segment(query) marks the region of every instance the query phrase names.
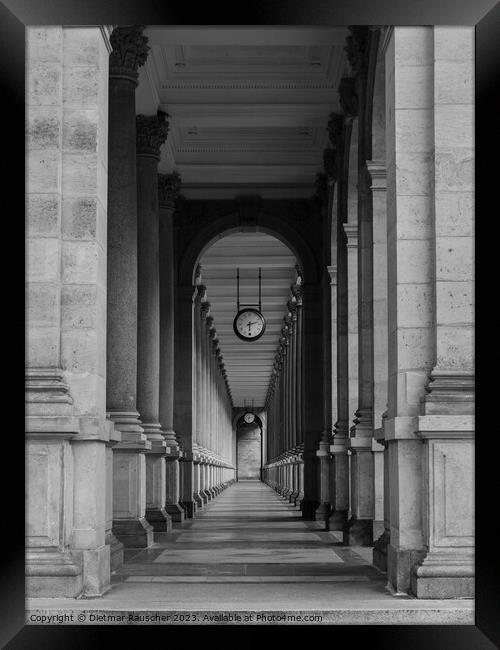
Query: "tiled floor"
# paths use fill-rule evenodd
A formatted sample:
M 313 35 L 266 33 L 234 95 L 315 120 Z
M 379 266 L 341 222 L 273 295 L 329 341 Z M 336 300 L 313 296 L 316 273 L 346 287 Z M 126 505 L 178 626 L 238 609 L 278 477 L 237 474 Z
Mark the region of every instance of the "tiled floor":
M 286 502 L 265 484 L 258 482 L 241 482 L 230 487 L 188 521 L 175 525 L 173 533 L 155 535 L 155 545 L 147 549 L 126 549 L 124 565 L 112 576 L 112 587 L 104 596 L 90 600 L 54 599 L 27 599 L 28 612 L 70 611 L 75 612 L 129 612 L 133 611 L 178 612 L 272 611 L 285 612 L 321 612 L 325 623 L 424 623 L 473 624 L 473 601 L 424 601 L 405 596 L 394 597 L 386 590 L 386 577 L 371 565 L 369 550 L 343 546 L 338 533 L 324 531 L 320 523 L 303 521 L 299 510 Z
M 167 577 L 175 577 L 175 582 L 194 582 L 197 576 L 201 582 L 213 581 L 235 583 L 235 576 L 246 577 L 240 582 L 278 583 L 303 582 L 346 582 L 350 576 L 356 581 L 373 581 L 383 590 L 385 578 L 351 549 L 342 547 L 334 533 L 323 532 L 321 524 L 302 520 L 299 509 L 287 503 L 264 483 L 248 481 L 235 484 L 196 514 L 195 518 L 177 526 L 173 533 L 156 536 L 157 544 L 152 548 L 141 551 L 130 550 L 125 553 L 126 562 L 113 578 L 114 585 L 120 582 L 136 582 L 139 575 L 142 581 L 157 582 L 159 576 L 164 583 Z

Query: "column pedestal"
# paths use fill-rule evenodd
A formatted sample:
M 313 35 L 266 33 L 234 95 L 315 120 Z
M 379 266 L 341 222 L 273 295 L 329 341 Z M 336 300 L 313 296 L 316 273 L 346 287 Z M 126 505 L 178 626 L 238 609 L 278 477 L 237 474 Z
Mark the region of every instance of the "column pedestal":
M 146 484 L 146 469 L 145 452 L 151 450 L 151 443 L 147 439 L 139 422 L 137 413 L 118 413 L 114 412 L 109 415 L 121 433 L 122 439 L 113 449 L 113 523 L 112 532 L 126 548 L 142 548 L 150 546 L 153 542 L 153 527 L 145 520 Z
M 146 506 L 145 517 L 148 523 L 152 525 L 155 532 L 170 532 L 172 529 L 172 519 L 165 509 L 166 495 L 166 472 L 165 453 L 168 449 L 162 435 L 158 433 L 159 439 L 149 437 L 152 446 L 151 450 L 146 452 Z
M 184 521 L 185 515 L 184 510 L 180 504 L 180 461 L 181 453 L 177 447 L 170 446 L 170 452 L 165 456 L 166 474 L 166 486 L 165 509 L 170 516 L 173 522 L 180 523 Z M 167 431 L 167 442 L 169 439 L 169 434 Z

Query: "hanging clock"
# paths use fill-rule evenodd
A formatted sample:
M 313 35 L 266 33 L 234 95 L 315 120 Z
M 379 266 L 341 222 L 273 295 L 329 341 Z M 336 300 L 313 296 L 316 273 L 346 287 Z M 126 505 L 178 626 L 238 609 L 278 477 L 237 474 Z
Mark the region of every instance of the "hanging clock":
M 256 341 L 264 334 L 266 326 L 266 322 L 261 310 L 262 309 L 261 294 L 261 270 L 259 267 L 259 298 L 258 309 L 248 306 L 240 309 L 239 288 L 239 267 L 237 270 L 237 312 L 233 322 L 233 329 L 237 337 L 245 341 Z M 253 307 L 258 307 L 255 303 Z
M 265 318 L 259 310 L 252 308 L 242 308 L 236 315 L 233 322 L 233 328 L 235 333 L 241 340 L 248 341 L 254 341 L 259 339 L 264 334 L 266 326 Z
M 250 412 L 246 412 L 244 415 L 244 421 L 248 424 L 253 423 L 255 419 L 255 417 L 254 413 Z

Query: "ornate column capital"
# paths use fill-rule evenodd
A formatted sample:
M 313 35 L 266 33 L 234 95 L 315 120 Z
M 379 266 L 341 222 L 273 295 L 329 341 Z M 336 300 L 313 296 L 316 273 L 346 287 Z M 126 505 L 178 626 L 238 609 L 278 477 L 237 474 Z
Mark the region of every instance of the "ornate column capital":
M 298 306 L 302 306 L 303 302 L 303 286 L 298 284 L 294 284 L 293 286 L 292 284 L 291 291 L 293 296 L 296 300 L 297 307 Z
M 206 301 L 202 301 L 200 306 L 201 310 L 200 313 L 202 321 L 203 320 L 207 320 L 208 316 L 209 316 L 211 304 L 209 301 L 205 300 Z
M 315 195 L 321 203 L 326 202 L 328 194 L 328 189 L 327 178 L 326 174 L 322 173 L 317 173 L 315 181 Z
M 340 82 L 338 89 L 340 105 L 346 116 L 348 118 L 352 119 L 358 116 L 359 108 L 359 101 L 356 89 L 356 77 L 343 77 Z
M 160 160 L 160 148 L 166 141 L 169 129 L 169 124 L 167 120 L 167 115 L 165 112 L 158 110 L 156 115 L 148 116 L 140 114 L 136 116 L 137 155 L 144 156 L 150 156 Z
M 333 148 L 326 148 L 323 152 L 323 165 L 326 175 L 325 179 L 328 183 L 335 182 L 338 176 L 337 161 L 337 151 Z
M 344 115 L 336 113 L 330 113 L 327 129 L 328 134 L 330 142 L 333 148 L 338 152 L 342 149 L 342 134 L 344 122 Z
M 176 171 L 171 174 L 158 174 L 158 189 L 159 203 L 164 205 L 173 209 L 180 192 L 181 184 L 181 177 Z
M 195 290 L 194 301 L 196 305 L 200 305 L 207 301 L 206 300 L 207 289 L 205 285 L 201 284 L 197 285 Z
M 110 77 L 126 78 L 132 81 L 137 85 L 138 81 L 138 68 L 146 62 L 149 50 L 148 39 L 143 33 L 145 26 L 141 25 L 134 25 L 132 26 L 116 27 L 113 31 L 110 37 L 110 43 L 113 49 L 110 54 L 109 67 L 109 71 Z
M 351 33 L 346 40 L 347 44 L 344 49 L 346 53 L 349 64 L 354 75 L 362 74 L 366 73 L 368 69 L 370 26 L 349 26 L 348 28 Z

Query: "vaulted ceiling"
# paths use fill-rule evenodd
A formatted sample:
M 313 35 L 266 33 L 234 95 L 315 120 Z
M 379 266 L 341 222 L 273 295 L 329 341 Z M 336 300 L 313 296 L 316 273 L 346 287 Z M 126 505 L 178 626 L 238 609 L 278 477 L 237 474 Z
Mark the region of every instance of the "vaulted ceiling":
M 231 199 L 239 195 L 259 195 L 263 198 L 288 198 L 313 196 L 316 174 L 323 171 L 323 149 L 328 146 L 327 127 L 330 112 L 340 112 L 337 89 L 341 78 L 349 72 L 345 50 L 348 28 L 286 27 L 180 27 L 148 26 L 145 31 L 149 41 L 150 51 L 146 64 L 139 69 L 139 83 L 136 93 L 136 112 L 151 115 L 160 109 L 169 115 L 170 132 L 162 151 L 159 171 L 166 174 L 176 171 L 181 175 L 183 196 L 188 199 Z M 281 242 L 271 236 L 257 233 L 241 233 L 222 238 L 207 251 L 201 261 L 202 273 L 235 405 L 254 402 L 256 407 L 263 407 L 291 284 L 294 280 L 295 257 Z M 236 309 L 236 267 L 241 272 L 241 300 L 255 302 L 259 266 L 263 273 L 263 312 L 268 324 L 264 336 L 254 343 L 239 341 L 231 328 Z
M 268 234 L 246 232 L 229 235 L 220 239 L 207 250 L 200 261 L 202 282 L 207 288 L 207 297 L 211 305 L 210 312 L 213 318 L 233 400 L 235 406 L 253 405 L 260 408 L 264 405 L 283 320 L 287 310 L 286 304 L 290 296 L 290 288 L 295 279 L 296 257 L 283 243 Z M 236 271 L 238 267 L 240 275 L 240 302 L 242 307 L 257 303 L 259 299 L 258 282 L 258 272 L 261 267 L 262 279 L 262 312 L 266 320 L 266 328 L 262 338 L 252 342 L 240 340 L 233 331 L 233 320 L 236 313 L 237 290 Z

